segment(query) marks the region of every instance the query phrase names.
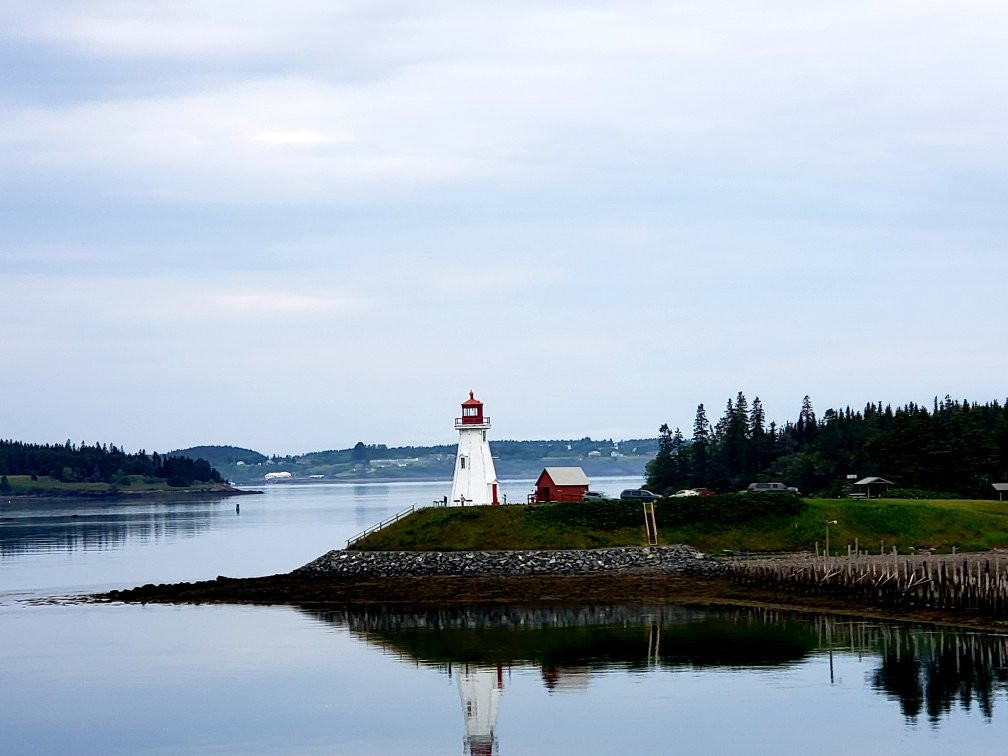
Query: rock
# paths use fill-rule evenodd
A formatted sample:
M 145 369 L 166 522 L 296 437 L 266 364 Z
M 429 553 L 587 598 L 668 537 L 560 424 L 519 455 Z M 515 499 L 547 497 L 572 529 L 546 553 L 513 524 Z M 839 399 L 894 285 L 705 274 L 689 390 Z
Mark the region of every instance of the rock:
M 477 575 L 500 576 L 527 574 L 575 575 L 609 572 L 613 570 L 705 574 L 722 571 L 718 562 L 687 545 L 662 547 L 596 549 L 590 550 L 429 552 L 380 552 L 332 551 L 298 569 L 294 573 L 321 575 L 336 573 L 351 576 L 380 576 L 392 574 L 414 576 L 445 575 Z

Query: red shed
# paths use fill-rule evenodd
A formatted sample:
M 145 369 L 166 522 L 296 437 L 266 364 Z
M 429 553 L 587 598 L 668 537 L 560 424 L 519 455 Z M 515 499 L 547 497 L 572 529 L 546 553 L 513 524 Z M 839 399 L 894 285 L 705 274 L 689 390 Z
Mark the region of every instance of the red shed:
M 580 502 L 584 493 L 589 490 L 589 481 L 581 467 L 549 467 L 544 469 L 536 481 L 535 494 L 535 502 Z

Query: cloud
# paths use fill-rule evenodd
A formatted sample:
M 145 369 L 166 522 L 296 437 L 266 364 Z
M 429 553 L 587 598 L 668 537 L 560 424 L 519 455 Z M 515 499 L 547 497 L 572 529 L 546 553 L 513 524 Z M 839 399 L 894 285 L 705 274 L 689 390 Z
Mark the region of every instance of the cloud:
M 57 328 L 68 334 L 85 324 L 97 325 L 99 332 L 137 324 L 215 328 L 229 321 L 239 321 L 250 327 L 296 323 L 318 324 L 333 316 L 343 319 L 360 316 L 380 306 L 380 297 L 364 294 L 346 295 L 340 286 L 320 281 L 298 281 L 296 277 L 273 274 L 262 276 L 239 275 L 234 283 L 224 281 L 209 283 L 177 275 L 169 277 L 121 276 L 63 276 L 22 274 L 9 277 L 12 290 L 4 300 L 0 313 L 10 320 L 19 319 Z M 64 321 L 69 313 L 76 326 L 72 327 Z M 50 306 L 59 303 L 57 310 Z
M 498 157 L 482 155 L 478 144 L 462 142 L 446 149 L 413 96 L 399 88 L 368 92 L 296 79 L 271 79 L 185 95 L 88 103 L 45 109 L 32 108 L 8 112 L 7 124 L 0 128 L 0 143 L 10 150 L 3 161 L 25 181 L 53 180 L 71 170 L 108 196 L 150 195 L 191 202 L 241 202 L 267 199 L 346 200 L 374 193 L 405 194 L 449 180 L 486 180 L 511 172 Z M 412 140 L 404 139 L 415 122 Z
M 79 390 L 46 422 L 58 429 L 80 404 L 103 423 L 120 396 L 153 391 L 167 399 L 160 421 L 180 423 L 171 405 L 208 390 L 204 416 L 223 404 L 258 423 L 261 398 L 311 414 L 313 396 L 344 402 L 325 426 L 344 428 L 348 444 L 370 432 L 389 395 L 418 413 L 445 384 L 478 380 L 518 404 L 539 397 L 558 348 L 571 365 L 591 360 L 590 380 L 563 385 L 557 416 L 531 410 L 514 435 L 549 435 L 550 427 L 637 427 L 648 433 L 664 418 L 687 427 L 698 400 L 716 406 L 740 387 L 760 394 L 767 406 L 788 407 L 805 392 L 865 401 L 862 389 L 934 384 L 997 386 L 996 356 L 972 380 L 959 365 L 976 366 L 999 336 L 998 286 L 1008 259 L 1008 222 L 1001 206 L 1008 187 L 1008 50 L 1003 3 L 860 0 L 839 4 L 721 0 L 705 4 L 517 1 L 504 4 L 231 0 L 133 3 L 98 0 L 85 3 L 0 3 L 0 261 L 4 270 L 5 357 L 25 368 L 11 394 L 20 428 L 31 430 L 46 409 L 31 400 L 41 382 L 61 383 L 71 370 Z M 849 352 L 873 340 L 901 345 L 867 370 Z
M 520 3 L 497 9 L 451 4 L 424 9 L 388 2 L 377 10 L 353 3 L 331 12 L 322 3 L 292 3 L 280 14 L 264 3 L 222 3 L 209 12 L 199 2 L 151 8 L 108 3 L 13 18 L 37 35 L 75 46 L 92 61 L 104 53 L 135 60 L 159 53 L 186 60 L 173 92 L 146 92 L 142 82 L 79 102 L 6 109 L 0 133 L 8 174 L 27 184 L 58 180 L 69 173 L 107 197 L 236 204 L 289 201 L 404 204 L 435 194 L 614 191 L 759 192 L 784 204 L 803 193 L 854 195 L 870 180 L 919 190 L 911 172 L 944 160 L 1004 163 L 1007 82 L 984 73 L 1004 69 L 1008 55 L 988 26 L 999 12 L 986 3 L 969 3 L 951 19 L 939 5 L 926 5 L 908 17 L 905 3 L 853 3 L 837 9 L 783 5 L 776 12 L 725 1 L 718 12 L 642 3 L 577 7 Z M 221 50 L 238 57 L 222 65 Z
M 294 130 L 290 131 L 269 131 L 256 134 L 252 137 L 252 141 L 279 146 L 308 146 L 330 144 L 341 141 L 348 141 L 348 137 L 342 137 L 321 132 L 306 130 Z
M 317 315 L 334 313 L 360 312 L 369 308 L 369 303 L 364 299 L 309 295 L 294 291 L 254 290 L 248 290 L 216 292 L 200 295 L 199 301 L 184 305 L 181 309 L 190 312 L 198 312 L 204 316 L 239 316 L 243 318 L 282 315 Z

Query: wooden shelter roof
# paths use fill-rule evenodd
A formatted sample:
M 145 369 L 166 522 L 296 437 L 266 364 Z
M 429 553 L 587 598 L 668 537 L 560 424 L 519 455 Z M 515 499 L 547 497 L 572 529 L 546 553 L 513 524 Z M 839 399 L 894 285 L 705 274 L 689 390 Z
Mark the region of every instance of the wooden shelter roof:
M 876 476 L 870 476 L 854 482 L 854 485 L 858 486 L 863 485 L 871 485 L 880 484 L 895 485 L 895 483 L 886 479 Z

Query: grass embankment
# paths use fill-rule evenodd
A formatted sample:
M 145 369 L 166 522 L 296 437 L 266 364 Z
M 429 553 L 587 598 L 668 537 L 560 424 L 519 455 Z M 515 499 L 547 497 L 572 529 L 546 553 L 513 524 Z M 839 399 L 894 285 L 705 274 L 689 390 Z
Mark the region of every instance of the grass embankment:
M 94 482 L 64 482 L 48 476 L 39 476 L 34 480 L 28 475 L 9 475 L 8 480 L 11 489 L 0 496 L 76 497 L 99 497 L 138 494 L 177 494 L 211 492 L 226 492 L 231 490 L 227 484 L 196 482 L 189 486 L 175 487 L 168 485 L 166 479 L 148 479 L 141 475 L 126 476 L 129 482 L 123 480 L 118 483 Z
M 662 500 L 654 505 L 661 543 L 688 543 L 713 555 L 728 551 L 812 551 L 817 541 L 823 549 L 827 521 L 838 521 L 829 527 L 831 551 L 844 553 L 857 539 L 860 547 L 878 553 L 883 541 L 887 552 L 895 545 L 901 554 L 909 552 L 909 548 L 972 551 L 1008 546 L 1008 505 L 983 500 L 856 500 L 810 499 L 790 505 L 779 499 L 740 499 L 732 495 Z M 356 543 L 355 548 L 370 550 L 485 550 L 591 548 L 646 545 L 641 504 L 613 501 L 587 504 L 424 509 Z M 758 515 L 747 520 L 734 515 L 741 502 L 753 502 Z

